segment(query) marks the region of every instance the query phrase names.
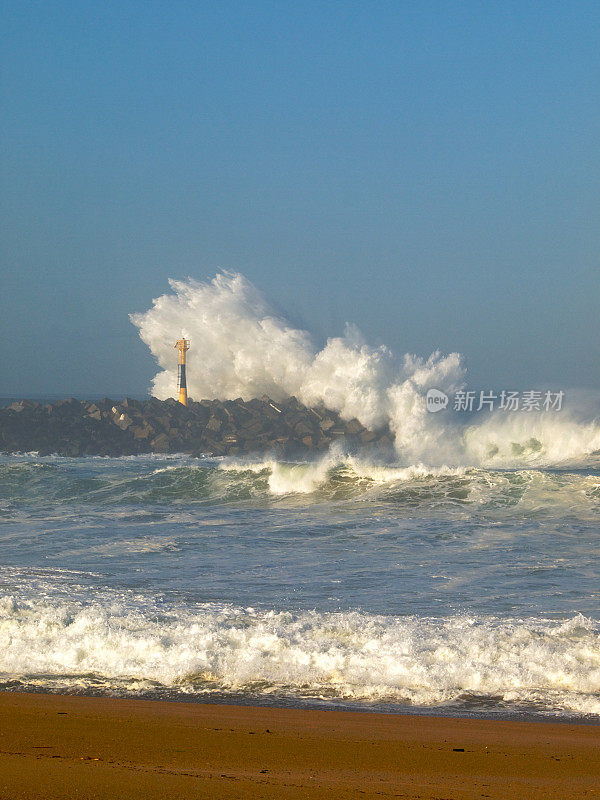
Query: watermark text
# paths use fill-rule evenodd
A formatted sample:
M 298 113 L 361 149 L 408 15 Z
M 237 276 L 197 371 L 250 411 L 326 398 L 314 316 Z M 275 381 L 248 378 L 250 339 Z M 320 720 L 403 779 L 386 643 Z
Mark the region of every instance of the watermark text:
M 539 391 L 535 390 L 521 391 L 504 391 L 496 392 L 489 390 L 475 391 L 459 390 L 451 396 L 438 389 L 432 388 L 427 391 L 426 398 L 427 411 L 435 413 L 450 407 L 455 411 L 473 412 L 490 411 L 521 411 L 526 412 L 559 411 L 563 408 L 564 391 Z

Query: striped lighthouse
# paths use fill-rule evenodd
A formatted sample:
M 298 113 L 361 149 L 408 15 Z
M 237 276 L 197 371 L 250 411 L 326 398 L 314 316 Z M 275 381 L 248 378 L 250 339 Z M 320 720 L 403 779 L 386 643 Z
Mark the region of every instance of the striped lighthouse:
M 177 387 L 178 391 L 178 400 L 183 406 L 187 405 L 187 393 L 186 370 L 186 353 L 189 349 L 189 340 L 182 338 L 176 342 L 175 347 L 178 351 L 178 383 Z

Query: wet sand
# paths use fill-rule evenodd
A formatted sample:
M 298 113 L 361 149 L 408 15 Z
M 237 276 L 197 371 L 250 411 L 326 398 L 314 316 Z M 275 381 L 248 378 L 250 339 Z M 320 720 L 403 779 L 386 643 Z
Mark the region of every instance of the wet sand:
M 331 711 L 300 710 L 0 692 L 0 796 L 1 800 L 83 798 L 164 800 L 190 798 L 410 798 L 445 800 L 535 798 L 553 799 L 600 798 L 600 725 L 424 717 Z

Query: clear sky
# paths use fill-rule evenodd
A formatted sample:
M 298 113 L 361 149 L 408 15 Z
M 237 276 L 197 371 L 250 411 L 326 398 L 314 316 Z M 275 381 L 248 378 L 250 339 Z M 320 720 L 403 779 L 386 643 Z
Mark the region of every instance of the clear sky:
M 128 317 L 168 289 L 167 278 L 210 278 L 220 267 L 241 271 L 319 340 L 341 333 L 346 320 L 355 322 L 371 342 L 427 356 L 434 349 L 463 352 L 475 387 L 596 386 L 600 383 L 600 3 L 579 1 L 347 2 L 151 2 L 66 2 L 1 2 L 2 230 L 0 305 L 0 394 L 141 394 L 156 370 Z

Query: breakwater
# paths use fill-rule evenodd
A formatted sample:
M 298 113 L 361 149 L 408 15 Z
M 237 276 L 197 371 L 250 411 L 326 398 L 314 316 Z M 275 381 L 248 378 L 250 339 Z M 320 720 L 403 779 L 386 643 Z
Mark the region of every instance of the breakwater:
M 387 429 L 370 431 L 356 419 L 343 420 L 338 413 L 321 406 L 309 409 L 293 396 L 279 403 L 264 396 L 253 400 L 201 400 L 184 406 L 171 398 L 164 401 L 152 398 L 143 401 L 127 398 L 119 402 L 107 398 L 96 402 L 83 402 L 73 398 L 45 405 L 29 400 L 20 400 L 0 409 L 0 451 L 8 453 L 37 451 L 40 455 L 57 454 L 67 456 L 98 455 L 111 456 L 177 452 L 216 456 L 272 451 L 282 454 L 297 454 L 326 451 L 333 442 L 343 440 L 348 446 L 366 446 L 391 447 L 392 439 Z

